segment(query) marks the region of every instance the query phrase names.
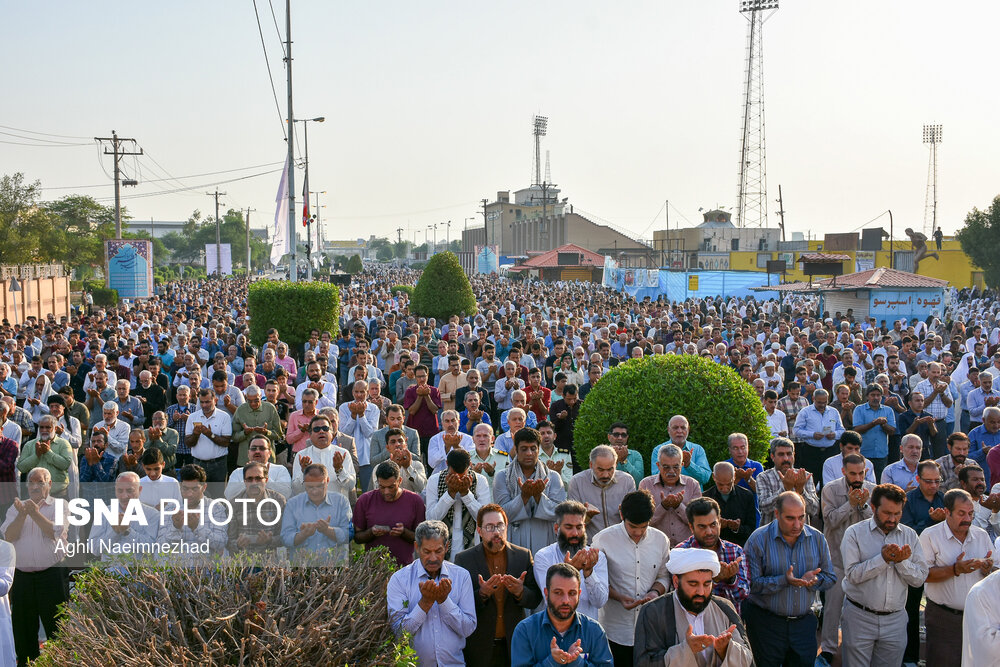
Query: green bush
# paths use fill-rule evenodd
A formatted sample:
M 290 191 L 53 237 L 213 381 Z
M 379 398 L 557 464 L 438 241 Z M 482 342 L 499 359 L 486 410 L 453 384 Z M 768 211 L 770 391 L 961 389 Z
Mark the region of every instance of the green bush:
M 435 318 L 440 322 L 445 322 L 453 315 L 471 315 L 477 313 L 477 302 L 470 283 L 455 254 L 451 252 L 443 252 L 432 256 L 418 281 L 412 297 L 411 312 L 418 316 Z
M 73 595 L 60 614 L 60 638 L 47 643 L 35 666 L 52 667 L 67 665 L 197 665 L 207 667 L 230 665 L 414 665 L 417 658 L 405 638 L 398 641 L 389 624 L 385 590 L 396 564 L 384 547 L 356 555 L 348 568 L 301 567 L 289 569 L 259 557 L 238 556 L 202 567 L 157 564 L 151 560 L 124 563 L 121 567 L 91 568 L 77 577 Z
M 409 285 L 404 285 L 398 284 L 391 287 L 391 294 L 395 294 L 399 292 L 403 292 L 407 294 L 408 298 L 412 300 L 414 293 L 414 287 Z
M 346 265 L 346 272 L 350 274 L 355 275 L 363 271 L 363 264 L 360 255 L 356 254 L 351 256 Z
M 94 305 L 103 307 L 114 306 L 118 305 L 119 297 L 117 290 L 103 287 L 96 287 L 91 290 L 92 292 Z
M 748 435 L 751 459 L 763 460 L 770 438 L 767 417 L 760 400 L 752 388 L 731 369 L 693 355 L 656 355 L 631 360 L 611 369 L 587 395 L 575 424 L 574 445 L 578 461 L 585 466 L 592 448 L 607 441 L 606 433 L 612 422 L 621 421 L 628 425 L 630 433 L 629 446 L 643 454 L 646 475 L 650 473 L 650 457 L 653 448 L 669 439 L 667 422 L 675 415 L 684 415 L 690 422 L 689 440 L 705 447 L 710 464 L 729 458 L 727 437 L 735 431 Z
M 337 337 L 340 308 L 338 287 L 329 283 L 319 282 L 297 282 L 262 280 L 250 284 L 247 303 L 250 319 L 250 337 L 253 344 L 260 346 L 266 339 L 266 332 L 271 328 L 276 328 L 281 339 L 291 345 L 293 354 L 297 354 L 303 344 L 308 340 L 311 329 L 315 328 L 321 331 L 330 331 L 332 336 Z

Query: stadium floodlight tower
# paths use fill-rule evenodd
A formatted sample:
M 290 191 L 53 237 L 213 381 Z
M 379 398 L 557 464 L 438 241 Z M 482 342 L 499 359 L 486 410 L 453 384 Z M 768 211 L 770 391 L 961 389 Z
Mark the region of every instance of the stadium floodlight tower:
M 930 237 L 937 228 L 936 215 L 938 206 L 937 191 L 937 146 L 942 140 L 942 125 L 923 125 L 923 143 L 930 145 L 930 152 L 928 168 L 928 180 L 925 198 L 925 205 L 924 234 Z
M 534 179 L 531 185 L 542 185 L 541 164 L 540 138 L 546 135 L 547 129 L 548 118 L 544 116 L 535 115 L 533 119 L 533 125 L 534 147 L 535 152 L 534 159 Z
M 740 11 L 748 19 L 748 25 L 741 148 L 739 172 L 739 188 L 736 210 L 738 227 L 767 225 L 767 204 L 763 89 L 762 76 L 763 66 L 762 33 L 763 24 L 778 8 L 778 0 L 740 0 Z

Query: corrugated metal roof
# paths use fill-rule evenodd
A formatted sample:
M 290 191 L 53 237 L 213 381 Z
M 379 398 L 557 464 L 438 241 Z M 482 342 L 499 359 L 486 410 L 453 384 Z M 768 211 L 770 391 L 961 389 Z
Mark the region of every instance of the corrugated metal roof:
M 559 253 L 578 253 L 583 256 L 581 262 L 572 266 L 583 266 L 604 267 L 604 256 L 574 244 L 567 244 L 530 258 L 518 267 L 534 269 L 545 268 L 555 268 L 567 265 L 561 265 L 557 262 Z
M 852 260 L 851 256 L 842 254 L 818 253 L 804 253 L 799 256 L 798 262 L 825 263 L 837 263 Z

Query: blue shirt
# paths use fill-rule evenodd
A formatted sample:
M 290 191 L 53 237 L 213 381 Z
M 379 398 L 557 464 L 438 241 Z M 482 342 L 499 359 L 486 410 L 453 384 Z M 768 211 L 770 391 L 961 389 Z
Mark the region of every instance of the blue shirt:
M 938 522 L 931 519 L 928 511 L 932 508 L 944 508 L 943 496 L 942 492 L 937 492 L 932 501 L 927 501 L 918 487 L 906 494 L 907 500 L 904 506 L 901 521 L 915 530 L 919 535 L 926 528 Z
M 690 464 L 682 469 L 682 473 L 697 480 L 702 487 L 706 484 L 711 477 L 712 472 L 704 448 L 698 444 L 686 440 L 682 450 L 691 452 Z M 669 440 L 654 447 L 651 454 L 651 475 L 655 476 L 658 475 L 658 453 L 660 448 L 668 444 L 672 444 Z
M 318 551 L 333 549 L 348 542 L 352 512 L 347 498 L 338 492 L 330 491 L 323 502 L 317 505 L 310 500 L 306 491 L 293 496 L 286 504 L 282 518 L 281 534 L 282 540 L 286 547 L 303 550 Z M 318 530 L 297 546 L 294 546 L 294 539 L 302 524 L 315 522 L 320 519 L 328 519 L 330 526 L 334 529 L 335 539 L 331 539 Z
M 800 440 L 813 447 L 824 448 L 832 446 L 845 430 L 840 415 L 839 411 L 828 406 L 822 413 L 813 404 L 798 412 L 793 429 L 794 440 Z M 829 432 L 835 433 L 834 440 L 823 437 L 816 439 L 813 434 L 818 433 L 824 434 Z
M 416 652 L 420 663 L 442 667 L 464 667 L 465 661 L 463 654 L 467 636 L 471 635 L 477 624 L 475 603 L 471 577 L 468 571 L 448 561 L 442 563 L 440 577 L 452 580 L 452 590 L 443 604 L 434 602 L 428 611 L 424 612 L 419 605 L 422 595 L 419 589 L 419 584 L 430 579 L 421 561 L 417 560 L 393 573 L 388 584 L 386 594 L 389 620 L 393 630 L 399 638 L 405 630 L 411 634 L 410 644 Z
M 755 480 L 764 469 L 761 463 L 748 458 L 746 460 L 743 466 L 737 466 L 733 458 L 731 457 L 726 460 L 738 469 L 749 469 L 753 471 L 752 476 Z M 754 493 L 746 480 L 742 479 L 738 482 L 738 485 Z M 756 505 L 757 500 L 755 493 L 754 495 Z
M 748 601 L 779 616 L 802 616 L 810 612 L 815 592 L 829 589 L 837 583 L 827 542 L 822 533 L 808 525 L 803 526 L 802 532 L 793 545 L 789 545 L 779 531 L 779 521 L 772 521 L 753 532 L 744 546 L 744 552 L 748 562 L 750 575 L 750 594 Z M 793 568 L 793 576 L 800 577 L 808 571 L 820 568 L 815 585 L 808 588 L 790 585 L 785 577 L 790 564 Z
M 968 394 L 966 407 L 969 412 L 971 421 L 978 422 L 983 422 L 983 411 L 985 408 L 985 399 L 987 396 L 996 397 L 1000 396 L 1000 391 L 993 389 L 988 393 L 982 392 L 982 387 L 978 387 L 970 391 Z
M 525 409 L 526 415 L 525 427 L 537 428 L 537 415 L 531 410 Z M 510 409 L 508 409 L 501 413 L 500 422 L 501 431 L 508 431 L 509 427 L 507 419 Z
M 870 428 L 862 434 L 861 454 L 866 457 L 875 459 L 888 457 L 888 435 L 881 425 Z M 896 423 L 895 412 L 892 408 L 882 405 L 873 410 L 867 402 L 854 407 L 853 420 L 854 425 L 866 425 L 878 418 L 883 417 L 887 420 L 887 426 L 895 428 Z
M 881 479 L 881 483 L 886 484 L 895 484 L 905 491 L 909 485 L 917 486 L 917 473 L 916 468 L 912 473 L 907 467 L 905 461 L 900 460 L 886 466 L 883 470 Z
M 610 667 L 614 664 L 607 637 L 600 623 L 584 615 L 577 613 L 567 631 L 563 634 L 557 633 L 549 618 L 547 610 L 543 609 L 520 622 L 515 628 L 511 645 L 511 667 L 559 667 L 551 656 L 551 642 L 554 637 L 559 648 L 566 652 L 579 638 L 583 653 L 573 662 L 567 664 L 577 667 L 606 665 Z
M 468 414 L 468 409 L 460 411 L 459 415 L 460 421 L 459 430 L 470 435 L 474 435 L 472 431 L 469 427 L 470 426 Z M 486 424 L 492 426 L 491 420 L 486 410 L 481 405 L 480 409 L 482 413 L 481 421 L 476 423 L 477 427 L 479 423 Z
M 989 433 L 986 429 L 984 425 L 980 425 L 970 431 L 968 435 L 970 443 L 970 456 L 974 453 L 1000 444 L 1000 431 L 994 434 Z

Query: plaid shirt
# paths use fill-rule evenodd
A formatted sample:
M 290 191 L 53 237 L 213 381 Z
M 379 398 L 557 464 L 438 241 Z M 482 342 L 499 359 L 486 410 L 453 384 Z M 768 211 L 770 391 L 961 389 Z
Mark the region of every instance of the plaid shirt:
M 777 401 L 776 408 L 785 414 L 788 425 L 794 425 L 796 418 L 801 411 L 810 405 L 809 401 L 805 397 L 800 395 L 800 397 L 794 401 L 787 395 Z
M 170 406 L 165 410 L 168 421 L 168 427 L 177 431 L 179 438 L 176 454 L 190 454 L 191 450 L 185 443 L 185 435 L 187 420 L 176 419 L 177 414 L 185 414 L 189 415 L 198 410 L 197 404 L 189 403 L 182 408 L 177 403 Z
M 265 488 L 265 498 L 273 499 L 277 504 L 253 501 L 246 503 L 236 503 L 237 499 L 250 498 L 245 489 L 233 499 L 233 504 L 240 510 L 234 510 L 233 520 L 229 524 L 227 529 L 228 539 L 228 550 L 232 553 L 243 551 L 258 553 L 272 550 L 282 544 L 280 520 L 276 522 L 282 515 L 286 500 L 283 495 L 269 488 Z M 272 537 L 269 543 L 261 545 L 257 542 L 257 535 L 262 531 L 270 533 Z M 251 537 L 251 544 L 244 548 L 237 547 L 237 541 L 242 534 Z M 246 521 L 243 520 L 245 510 Z
M 8 419 L 17 424 L 22 429 L 22 443 L 18 443 L 19 446 L 34 438 L 37 427 L 33 421 L 29 412 L 20 406 L 15 406 L 13 413 L 8 413 Z
M 945 419 L 948 412 L 948 408 L 944 403 L 940 394 L 934 396 L 933 402 L 927 403 L 926 399 L 928 399 L 934 391 L 934 387 L 928 379 L 923 380 L 914 387 L 913 391 L 921 393 L 925 399 L 924 410 L 929 413 L 937 420 Z
M 733 542 L 719 539 L 716 551 L 721 563 L 732 563 L 738 558 L 742 558 L 733 582 L 717 581 L 713 583 L 713 594 L 727 599 L 732 602 L 738 613 L 741 608 L 741 602 L 747 598 L 750 592 L 749 567 L 742 548 Z M 674 549 L 689 548 L 702 548 L 693 536 L 673 547 Z

